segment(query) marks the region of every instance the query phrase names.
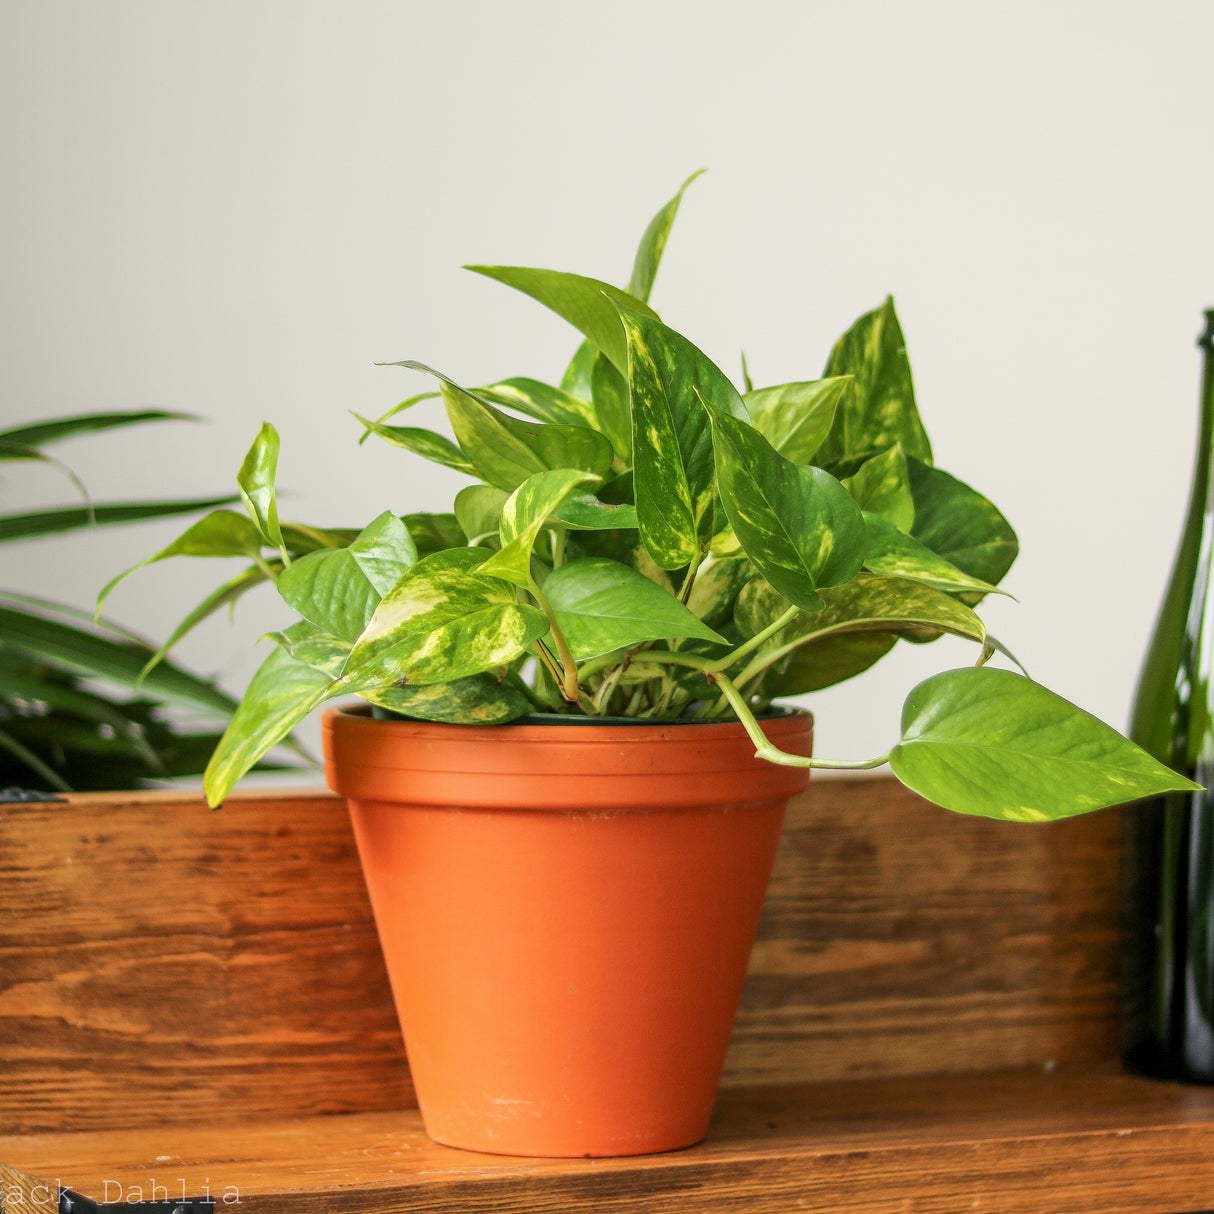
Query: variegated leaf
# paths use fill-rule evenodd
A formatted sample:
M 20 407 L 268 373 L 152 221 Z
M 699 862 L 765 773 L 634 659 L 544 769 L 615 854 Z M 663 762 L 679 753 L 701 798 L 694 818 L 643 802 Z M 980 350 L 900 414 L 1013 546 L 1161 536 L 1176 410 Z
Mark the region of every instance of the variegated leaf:
M 208 802 L 213 807 L 220 805 L 236 784 L 261 758 L 280 742 L 316 707 L 327 699 L 346 690 L 343 684 L 309 664 L 295 658 L 280 645 L 273 650 L 254 676 L 223 737 L 214 752 L 204 774 L 204 787 Z
M 301 620 L 279 632 L 270 634 L 270 638 L 293 658 L 310 666 L 333 679 L 340 677 L 351 649 L 351 644 L 335 637 L 307 620 Z
M 916 409 L 910 365 L 891 296 L 880 307 L 862 316 L 835 344 L 823 374 L 827 376 L 852 375 L 852 383 L 840 401 L 831 430 L 815 457 L 822 464 L 869 451 L 880 451 L 900 441 L 907 455 L 932 463 L 931 446 Z
M 490 556 L 478 569 L 481 574 L 500 578 L 526 589 L 533 585 L 531 573 L 531 554 L 537 537 L 544 524 L 572 492 L 580 486 L 596 482 L 597 478 L 576 470 L 560 469 L 536 474 L 519 486 L 503 505 L 499 527 L 502 548 Z
M 261 535 L 269 545 L 279 550 L 285 558 L 287 553 L 278 521 L 275 484 L 279 445 L 279 437 L 275 428 L 266 421 L 261 427 L 257 437 L 247 453 L 237 477 L 240 492 L 249 514 Z
M 627 348 L 615 305 L 620 304 L 655 319 L 655 315 L 644 302 L 619 289 L 598 280 L 564 272 L 520 267 L 470 265 L 465 268 L 505 284 L 530 296 L 562 317 L 585 335 L 623 375 L 627 375 Z
M 713 556 L 700 565 L 686 606 L 699 618 L 713 628 L 719 627 L 730 619 L 739 593 L 748 580 L 754 578 L 754 568 L 747 560 L 740 557 L 720 559 Z
M 524 695 L 508 683 L 501 682 L 487 672 L 450 682 L 419 686 L 392 686 L 373 689 L 363 693 L 363 697 L 373 704 L 412 719 L 460 724 L 504 724 L 531 712 L 531 705 Z
M 790 383 L 756 390 L 749 390 L 743 398 L 754 426 L 779 452 L 796 463 L 810 463 L 830 431 L 840 398 L 851 381 L 847 375 L 814 381 Z
M 714 501 L 716 494 L 716 472 L 708 406 L 735 420 L 747 416 L 742 400 L 723 373 L 689 341 L 659 322 L 630 309 L 620 308 L 629 348 L 629 381 L 632 411 L 634 476 L 638 521 L 642 542 L 659 566 L 674 570 L 697 560 L 707 548 L 714 531 Z
M 417 550 L 420 560 L 442 550 L 464 546 L 464 536 L 453 513 L 438 513 L 420 512 L 403 516 L 401 520 L 408 529 Z
M 560 387 L 554 387 L 530 378 L 517 377 L 472 390 L 474 395 L 495 404 L 514 409 L 541 422 L 564 425 L 581 425 L 600 430 L 594 406 L 590 399 L 580 397 Z
M 629 504 L 615 504 L 600 500 L 589 494 L 574 495 L 566 499 L 554 513 L 550 522 L 576 530 L 619 530 L 636 529 L 638 525 L 635 507 Z
M 906 699 L 902 716 L 902 739 L 890 754 L 890 765 L 898 779 L 931 802 L 957 812 L 1007 820 L 1036 822 L 1059 819 L 1171 791 L 1200 791 L 1200 787 L 1165 766 L 1099 720 L 1031 680 L 1005 670 L 972 667 L 938 674 L 918 685 Z
M 695 637 L 724 644 L 724 638 L 706 625 L 676 598 L 630 567 L 604 558 L 588 557 L 562 565 L 547 578 L 544 590 L 574 657 L 580 660 L 652 640 L 662 640 L 677 637 Z
M 915 522 L 911 534 L 920 542 L 970 576 L 997 586 L 1010 568 L 1018 555 L 1018 537 L 1001 512 L 986 498 L 949 474 L 911 458 L 908 462 L 909 481 L 915 507 Z
M 448 552 L 419 563 L 382 601 L 352 651 L 345 672 L 352 689 L 362 694 L 371 687 L 396 683 L 421 684 L 447 682 L 508 664 L 523 653 L 528 645 L 547 631 L 547 621 L 539 610 L 517 603 L 514 590 L 500 580 L 450 566 Z
M 842 485 L 819 467 L 794 463 L 778 453 L 753 427 L 713 408 L 710 412 L 722 501 L 730 522 L 747 556 L 780 593 L 804 610 L 817 611 L 824 605 L 817 589 L 846 583 L 859 572 L 864 559 L 866 535 L 862 513 Z
M 629 385 L 625 376 L 601 353 L 597 353 L 591 367 L 591 391 L 599 427 L 609 440 L 619 460 L 625 465 L 632 462 L 632 437 Z
M 363 530 L 352 544 L 342 549 L 317 551 L 300 558 L 280 575 L 277 584 L 280 595 L 303 618 L 344 641 L 354 643 L 364 630 L 382 596 L 388 592 L 417 561 L 417 551 L 407 527 L 394 514 L 385 511 Z
M 989 593 L 995 591 L 995 587 L 980 579 L 971 577 L 917 540 L 906 534 L 880 515 L 865 512 L 864 519 L 868 537 L 867 553 L 864 558 L 864 567 L 871 572 L 891 577 L 911 579 L 936 588 L 954 593 L 968 592 Z
M 391 426 L 367 419 L 356 413 L 352 413 L 368 430 L 391 444 L 405 449 L 430 461 L 466 474 L 475 475 L 473 465 L 456 444 L 442 435 L 424 428 Z
M 798 644 L 788 657 L 774 667 L 764 686 L 776 696 L 800 694 L 832 685 L 866 669 L 892 648 L 898 638 L 909 635 L 922 639 L 948 633 L 982 644 L 987 636 L 981 619 L 969 608 L 943 592 L 902 579 L 861 574 L 845 585 L 821 591 L 825 606 L 820 613 L 799 616 L 765 645 L 767 651 Z M 764 581 L 754 580 L 740 592 L 734 618 L 745 635 L 755 635 L 785 612 L 789 603 Z
M 907 459 L 899 443 L 887 451 L 864 462 L 856 472 L 842 482 L 862 509 L 880 515 L 900 530 L 909 533 L 914 523 L 915 506 L 910 487 Z

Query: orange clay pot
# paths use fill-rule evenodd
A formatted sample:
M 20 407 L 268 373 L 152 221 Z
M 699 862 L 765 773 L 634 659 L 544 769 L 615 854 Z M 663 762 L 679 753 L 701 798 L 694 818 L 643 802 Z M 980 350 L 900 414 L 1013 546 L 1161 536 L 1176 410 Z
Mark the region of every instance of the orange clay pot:
M 493 727 L 378 720 L 339 709 L 324 715 L 324 745 L 329 786 L 347 797 L 423 1118 L 431 1138 L 448 1145 L 496 1153 L 567 1157 L 641 1154 L 686 1147 L 705 1135 L 789 796 L 806 788 L 809 770 L 762 763 L 740 724 L 517 724 Z M 810 754 L 813 718 L 797 714 L 766 721 L 764 731 L 782 750 Z

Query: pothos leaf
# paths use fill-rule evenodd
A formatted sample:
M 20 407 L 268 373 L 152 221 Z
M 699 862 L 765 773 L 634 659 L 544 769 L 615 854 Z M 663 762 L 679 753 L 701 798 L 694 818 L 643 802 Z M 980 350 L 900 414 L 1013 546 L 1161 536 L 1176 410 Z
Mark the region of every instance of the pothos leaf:
M 790 383 L 746 392 L 744 400 L 754 426 L 785 457 L 797 463 L 808 463 L 813 459 L 830 431 L 840 398 L 851 381 L 848 375 L 814 381 Z
M 910 532 L 914 524 L 915 508 L 909 481 L 907 459 L 899 443 L 885 452 L 866 460 L 853 475 L 842 482 L 862 509 L 881 516 L 901 531 Z
M 701 351 L 661 322 L 621 306 L 620 313 L 627 336 L 633 435 L 634 482 L 640 538 L 658 566 L 673 570 L 692 563 L 706 550 L 713 533 L 717 478 L 708 406 L 733 419 L 746 419 L 745 405 L 726 377 Z
M 835 344 L 823 375 L 828 376 L 850 375 L 853 381 L 842 397 L 828 436 L 815 456 L 821 464 L 866 451 L 880 451 L 900 441 L 906 453 L 928 464 L 932 463 L 931 446 L 916 409 L 910 365 L 891 296 L 880 307 L 861 317 Z
M 952 592 L 995 593 L 995 587 L 965 573 L 910 536 L 901 531 L 884 517 L 866 511 L 863 517 L 869 539 L 863 566 L 871 572 L 893 577 L 909 578 L 937 588 Z
M 275 428 L 268 422 L 264 422 L 245 458 L 237 478 L 241 495 L 249 514 L 266 543 L 280 551 L 286 559 L 287 552 L 278 521 L 275 484 L 279 447 L 279 437 Z
M 1166 767 L 1099 720 L 1036 683 L 1008 671 L 982 667 L 948 671 L 923 681 L 910 694 L 903 709 L 901 742 L 891 751 L 890 764 L 897 778 L 926 799 L 956 812 L 1017 821 L 1049 821 L 1170 791 L 1200 791 L 1200 787 Z
M 392 686 L 373 689 L 363 693 L 363 698 L 380 707 L 413 719 L 460 724 L 505 724 L 530 712 L 532 707 L 526 697 L 509 683 L 499 681 L 487 672 L 450 682 L 421 686 Z

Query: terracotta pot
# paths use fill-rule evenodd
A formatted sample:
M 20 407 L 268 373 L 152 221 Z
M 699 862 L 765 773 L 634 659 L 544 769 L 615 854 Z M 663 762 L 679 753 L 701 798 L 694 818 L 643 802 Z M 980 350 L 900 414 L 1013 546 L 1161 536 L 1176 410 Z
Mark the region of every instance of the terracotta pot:
M 735 723 L 635 725 L 525 724 L 490 727 L 379 720 L 337 709 L 323 718 L 329 786 L 347 797 L 422 1114 L 430 1137 L 449 1145 L 504 1154 L 587 1156 L 640 1154 L 689 1146 L 705 1135 L 788 799 L 808 785 L 808 770 L 759 762 L 742 727 Z M 810 754 L 813 718 L 797 713 L 764 723 L 768 736 L 785 750 Z

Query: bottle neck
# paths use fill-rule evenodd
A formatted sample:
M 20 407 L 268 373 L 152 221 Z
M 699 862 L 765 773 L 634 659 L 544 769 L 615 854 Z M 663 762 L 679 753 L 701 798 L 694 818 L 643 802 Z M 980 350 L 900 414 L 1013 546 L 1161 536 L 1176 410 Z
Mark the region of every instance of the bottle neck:
M 1214 479 L 1211 475 L 1211 459 L 1214 454 L 1214 308 L 1205 312 L 1206 325 L 1196 343 L 1203 352 L 1203 370 L 1201 384 L 1198 445 L 1186 530 L 1200 526 L 1200 517 L 1214 506 L 1210 499 Z

